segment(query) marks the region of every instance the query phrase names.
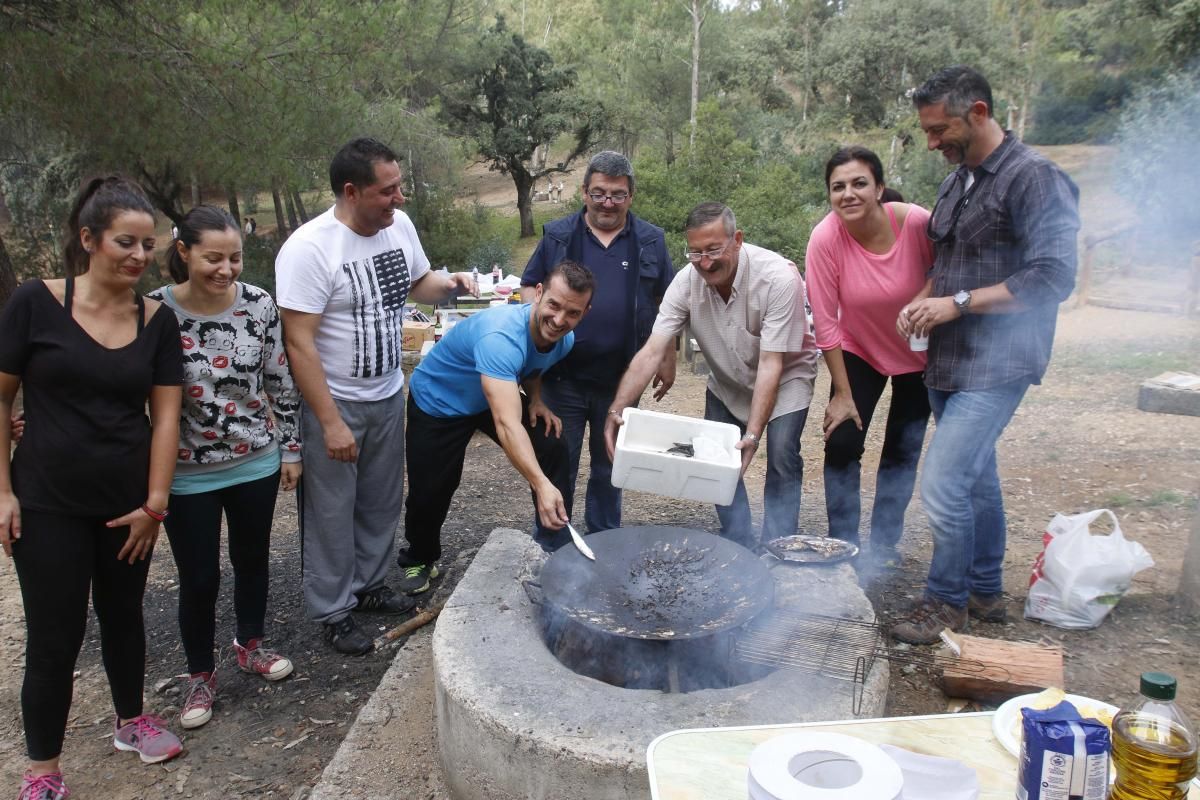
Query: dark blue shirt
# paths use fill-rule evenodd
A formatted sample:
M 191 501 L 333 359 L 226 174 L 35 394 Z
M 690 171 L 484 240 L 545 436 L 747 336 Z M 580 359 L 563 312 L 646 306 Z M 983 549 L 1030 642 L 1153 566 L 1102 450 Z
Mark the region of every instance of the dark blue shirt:
M 614 387 L 637 349 L 643 345 L 651 332 L 659 304 L 674 275 L 662 230 L 629 213 L 626 226 L 607 248 L 602 247 L 587 227 L 583 210 L 545 224 L 543 237 L 529 261 L 521 280 L 522 285 L 537 285 L 560 262 L 569 258 L 579 260 L 594 273 L 597 285 L 590 310 L 575 331 L 575 346 L 570 355 L 548 372 L 547 378 L 568 378 Z

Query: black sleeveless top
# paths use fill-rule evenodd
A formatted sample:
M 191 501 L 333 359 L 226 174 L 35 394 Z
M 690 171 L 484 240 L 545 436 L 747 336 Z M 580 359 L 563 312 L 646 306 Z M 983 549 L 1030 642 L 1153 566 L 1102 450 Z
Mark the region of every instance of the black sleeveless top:
M 82 516 L 117 517 L 137 508 L 146 500 L 151 432 L 145 406 L 152 386 L 181 385 L 183 377 L 179 331 L 174 313 L 163 304 L 146 323 L 143 299 L 138 295 L 138 332 L 132 343 L 111 350 L 98 343 L 70 316 L 75 285 L 69 277 L 62 305 L 42 280 L 31 280 L 18 287 L 0 315 L 0 371 L 20 377 L 24 393 L 26 431 L 12 459 L 13 488 L 22 508 Z

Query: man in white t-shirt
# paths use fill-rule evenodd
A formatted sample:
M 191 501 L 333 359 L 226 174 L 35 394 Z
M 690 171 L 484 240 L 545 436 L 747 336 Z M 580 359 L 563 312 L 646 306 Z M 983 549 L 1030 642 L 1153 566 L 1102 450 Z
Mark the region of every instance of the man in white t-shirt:
M 403 498 L 404 433 L 403 374 L 401 370 L 402 310 L 408 299 L 431 304 L 472 290 L 471 274 L 433 275 L 411 220 L 400 209 L 405 200 L 397 155 L 385 145 L 367 137 L 348 142 L 333 158 L 329 171 L 335 206 L 299 228 L 283 246 L 276 260 L 277 300 L 283 317 L 286 348 L 295 380 L 303 395 L 301 430 L 306 446 L 306 470 L 299 491 L 303 584 L 310 617 L 323 624 L 325 640 L 339 653 L 362 654 L 372 649 L 372 638 L 356 626 L 351 611 L 399 615 L 413 609 L 414 601 L 385 585 Z

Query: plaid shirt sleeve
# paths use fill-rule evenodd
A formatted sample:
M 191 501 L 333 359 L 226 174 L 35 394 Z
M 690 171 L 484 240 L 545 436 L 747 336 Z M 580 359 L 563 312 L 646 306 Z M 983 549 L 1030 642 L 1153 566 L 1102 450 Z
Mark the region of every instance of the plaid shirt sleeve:
M 1077 255 L 1077 235 L 1080 225 L 1078 214 L 1078 188 L 1062 171 L 1050 162 L 1042 161 L 1030 165 L 1015 183 L 1008 196 L 1012 204 L 1012 220 L 1020 250 L 1021 268 L 1003 282 L 1018 301 L 1028 306 L 1060 303 L 1067 299 L 1074 287 Z

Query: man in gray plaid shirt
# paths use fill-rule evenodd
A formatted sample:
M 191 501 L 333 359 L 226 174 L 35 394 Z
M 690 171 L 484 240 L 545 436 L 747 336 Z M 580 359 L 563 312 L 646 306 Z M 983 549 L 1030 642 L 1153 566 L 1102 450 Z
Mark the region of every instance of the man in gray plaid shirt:
M 1075 286 L 1078 189 L 1060 168 L 1018 140 L 993 119 L 992 93 L 986 78 L 967 66 L 942 69 L 916 91 L 914 100 L 930 150 L 938 149 L 957 169 L 942 183 L 927 232 L 934 244 L 935 262 L 925 287 L 901 312 L 896 324 L 900 335 L 930 335 L 925 381 L 937 425 L 922 470 L 921 497 L 933 531 L 934 547 L 924 599 L 891 630 L 897 640 L 920 644 L 935 642 L 943 628 L 965 629 L 969 615 L 987 621 L 1001 621 L 1007 616 L 1002 596 L 1002 565 L 1006 544 L 1006 525 L 996 461 L 996 443 L 1030 385 L 1040 383 L 1049 362 L 1058 306 Z

